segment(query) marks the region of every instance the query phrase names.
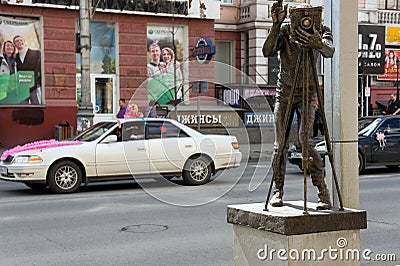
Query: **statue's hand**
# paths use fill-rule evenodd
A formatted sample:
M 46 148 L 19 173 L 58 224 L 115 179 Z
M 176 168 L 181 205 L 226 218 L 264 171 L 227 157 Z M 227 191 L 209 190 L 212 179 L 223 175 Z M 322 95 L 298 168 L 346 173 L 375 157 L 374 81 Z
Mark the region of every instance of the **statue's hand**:
M 295 31 L 297 36 L 296 43 L 297 43 L 303 46 L 307 46 L 313 49 L 319 50 L 322 49 L 323 45 L 322 38 L 321 36 L 315 28 L 314 24 L 313 27 L 313 34 L 311 34 L 300 27 L 298 27 Z
M 286 18 L 288 5 L 286 4 L 283 8 L 282 3 L 283 0 L 279 0 L 273 4 L 271 10 L 271 14 L 272 20 L 274 24 L 281 24 L 284 20 Z

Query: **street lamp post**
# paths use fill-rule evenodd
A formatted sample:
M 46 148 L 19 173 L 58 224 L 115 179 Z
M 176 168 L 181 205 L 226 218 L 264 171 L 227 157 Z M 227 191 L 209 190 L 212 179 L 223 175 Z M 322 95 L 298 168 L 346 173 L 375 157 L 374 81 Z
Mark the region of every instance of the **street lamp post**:
M 77 119 L 77 133 L 81 132 L 93 124 L 93 105 L 91 101 L 90 78 L 90 43 L 90 29 L 89 27 L 91 14 L 90 13 L 91 0 L 80 0 L 80 41 L 81 67 L 81 94 L 82 92 L 81 101 L 78 106 Z

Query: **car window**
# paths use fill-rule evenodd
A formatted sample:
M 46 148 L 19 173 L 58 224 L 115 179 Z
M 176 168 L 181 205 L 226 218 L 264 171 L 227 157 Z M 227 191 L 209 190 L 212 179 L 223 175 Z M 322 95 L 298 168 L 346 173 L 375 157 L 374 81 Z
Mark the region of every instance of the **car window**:
M 400 133 L 400 129 L 399 120 L 397 119 L 389 119 L 385 121 L 381 125 L 378 130 L 379 132 L 383 132 L 388 135 L 393 134 L 398 134 Z
M 176 126 L 169 122 L 155 121 L 149 121 L 147 125 L 147 129 L 148 137 L 149 139 L 162 138 L 169 138 L 184 137 L 188 137 L 188 135 L 180 128 Z
M 378 118 L 376 119 L 367 125 L 362 129 L 359 131 L 358 135 L 361 136 L 363 135 L 366 136 L 370 135 L 379 124 L 382 120 L 381 118 Z
M 372 123 L 376 118 L 372 118 L 364 117 L 365 118 L 360 118 L 358 121 L 358 131 L 361 131 L 362 130 Z
M 125 141 L 143 140 L 145 137 L 145 129 L 144 122 L 142 121 L 133 121 L 131 122 L 127 122 L 123 124 L 122 131 L 122 140 Z
M 117 123 L 113 122 L 100 122 L 90 127 L 76 136 L 75 136 L 73 140 L 86 141 L 91 141 L 95 140 L 105 133 L 106 132 Z

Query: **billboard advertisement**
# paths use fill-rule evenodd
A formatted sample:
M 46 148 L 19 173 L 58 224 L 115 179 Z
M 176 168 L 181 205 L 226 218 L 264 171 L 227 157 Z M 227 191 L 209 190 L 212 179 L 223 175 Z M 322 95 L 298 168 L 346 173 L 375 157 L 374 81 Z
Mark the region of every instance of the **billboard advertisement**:
M 147 45 L 148 49 L 147 54 L 148 59 L 147 70 L 147 77 L 148 101 L 155 101 L 159 104 L 167 104 L 175 101 L 175 93 L 178 100 L 182 100 L 183 95 L 188 93 L 184 85 L 184 73 L 183 64 L 188 55 L 183 44 L 187 43 L 185 30 L 188 30 L 184 27 L 175 25 L 147 25 Z
M 359 25 L 358 30 L 358 62 L 359 74 L 384 74 L 385 54 L 385 26 Z
M 378 75 L 377 78 L 379 80 L 388 80 L 393 81 L 397 80 L 398 68 L 397 70 L 398 66 L 397 63 L 400 63 L 398 60 L 399 60 L 400 56 L 400 49 L 386 49 L 385 51 L 385 55 L 384 74 L 382 75 Z
M 0 16 L 0 34 L 1 52 L 0 57 L 1 61 L 0 80 L 0 106 L 9 105 L 39 105 L 43 104 L 43 99 L 44 95 L 42 85 L 42 69 L 41 58 L 42 54 L 41 35 L 41 24 L 39 20 L 34 18 L 16 17 Z

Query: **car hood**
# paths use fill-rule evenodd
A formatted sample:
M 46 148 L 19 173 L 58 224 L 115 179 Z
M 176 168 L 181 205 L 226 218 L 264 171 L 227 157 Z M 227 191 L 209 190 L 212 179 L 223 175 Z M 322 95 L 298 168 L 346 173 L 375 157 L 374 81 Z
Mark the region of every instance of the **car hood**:
M 45 146 L 45 145 L 37 148 L 33 147 L 27 148 L 23 146 L 18 146 L 8 150 L 4 151 L 2 155 L 2 158 L 9 155 L 13 156 L 24 155 L 43 155 L 52 154 L 56 153 L 57 155 L 61 155 L 72 152 L 73 151 L 79 150 L 84 147 L 88 145 L 88 143 L 83 142 L 78 144 L 70 145 L 65 145 L 64 147 L 62 142 L 60 142 L 59 146 Z

